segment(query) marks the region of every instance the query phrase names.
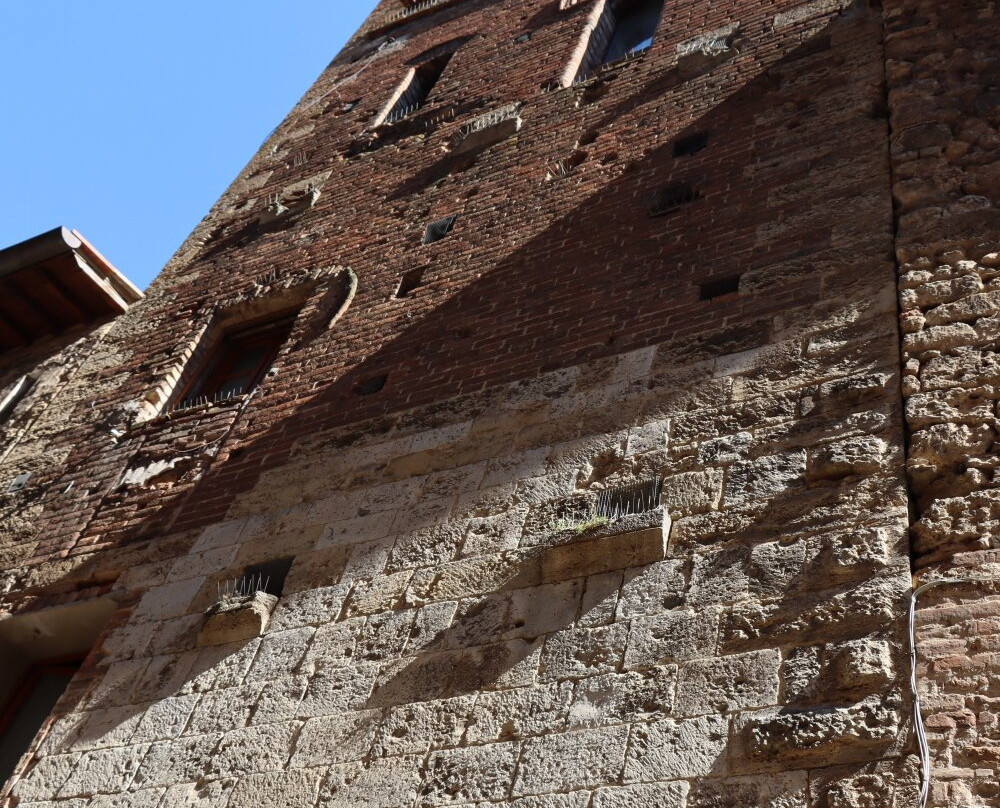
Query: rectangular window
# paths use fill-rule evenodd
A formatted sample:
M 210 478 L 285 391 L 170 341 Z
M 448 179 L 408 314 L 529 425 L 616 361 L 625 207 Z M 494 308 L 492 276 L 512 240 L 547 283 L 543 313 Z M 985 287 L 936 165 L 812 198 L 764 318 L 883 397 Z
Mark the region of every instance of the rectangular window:
M 421 64 L 414 68 L 397 91 L 396 99 L 377 124 L 388 124 L 402 119 L 410 115 L 424 105 L 454 54 L 449 52 Z
M 616 13 L 616 24 L 601 63 L 608 64 L 647 49 L 651 46 L 663 8 L 663 0 L 644 0 L 627 5 L 620 3 L 621 10 Z
M 287 316 L 283 318 L 224 334 L 216 345 L 202 371 L 195 377 L 182 397 L 178 408 L 184 408 L 206 402 L 216 402 L 234 398 L 248 393 L 261 381 L 273 362 L 291 330 L 295 317 Z
M 598 18 L 591 23 L 585 54 L 575 74 L 577 82 L 587 78 L 603 65 L 614 63 L 646 50 L 651 46 L 663 10 L 664 0 L 608 0 Z

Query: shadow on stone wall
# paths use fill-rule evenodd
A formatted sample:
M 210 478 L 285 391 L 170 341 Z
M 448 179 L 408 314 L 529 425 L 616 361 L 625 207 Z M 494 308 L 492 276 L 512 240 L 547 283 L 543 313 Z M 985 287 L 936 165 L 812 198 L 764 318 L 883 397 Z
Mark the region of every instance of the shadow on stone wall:
M 68 587 L 152 557 L 183 556 L 192 542 L 199 512 L 206 524 L 216 520 L 267 471 L 287 463 L 299 436 L 382 415 L 387 426 L 396 412 L 472 392 L 487 399 L 500 383 L 653 344 L 679 365 L 759 347 L 773 339 L 773 319 L 781 314 L 789 330 L 819 307 L 829 307 L 818 265 L 834 266 L 824 281 L 863 289 L 873 281 L 873 263 L 885 263 L 886 283 L 891 283 L 891 213 L 888 195 L 883 203 L 885 222 L 858 216 L 855 207 L 862 178 L 839 189 L 807 187 L 800 197 L 782 197 L 784 187 L 802 186 L 804 173 L 821 171 L 860 152 L 879 164 L 887 160 L 886 122 L 880 117 L 881 87 L 872 87 L 872 97 L 852 95 L 844 117 L 858 126 L 822 154 L 784 163 L 817 137 L 808 122 L 817 105 L 842 105 L 845 80 L 833 77 L 822 55 L 813 75 L 807 60 L 818 52 L 809 42 L 783 54 L 683 131 L 710 131 L 710 147 L 695 157 L 674 158 L 671 141 L 645 155 L 538 235 L 349 369 L 288 417 L 259 429 L 250 419 L 236 430 L 242 459 L 259 452 L 266 460 L 250 474 L 242 461 L 210 465 L 194 483 L 163 492 L 156 515 L 139 519 L 132 533 L 141 542 L 81 562 L 55 588 Z M 378 685 L 364 706 L 375 710 L 489 689 L 539 650 L 537 639 L 509 622 L 509 597 L 537 584 L 536 566 L 547 549 L 539 548 L 495 591 L 479 599 L 419 655 Z M 881 699 L 884 707 L 851 722 L 837 709 L 854 705 L 862 690 L 822 694 L 820 710 L 786 706 L 770 718 L 778 729 L 829 717 L 830 735 L 795 759 L 801 766 L 849 764 L 855 773 L 898 746 L 899 725 L 853 745 L 840 743 L 858 728 L 902 709 L 893 699 L 898 681 L 862 691 Z M 881 508 L 885 480 L 818 481 L 789 499 L 767 505 L 731 535 L 721 528 L 712 541 L 775 539 L 798 531 L 815 532 L 830 511 L 859 513 L 859 500 Z M 146 670 L 148 704 L 127 706 L 97 700 L 63 707 L 109 708 L 109 725 L 83 726 L 79 737 L 96 741 L 128 726 L 145 707 L 190 691 L 190 681 L 249 653 L 253 643 L 220 648 L 193 661 L 182 654 L 165 655 L 158 670 Z M 743 648 L 769 648 L 843 632 L 844 639 L 895 629 L 904 594 L 891 583 L 870 614 L 820 614 L 790 635 L 776 621 L 774 632 L 747 639 Z M 880 21 L 876 12 L 848 12 L 813 37 L 832 39 L 832 54 L 870 53 L 881 77 Z M 660 98 L 682 80 L 673 70 L 653 82 L 595 117 L 598 130 L 639 110 L 668 120 L 671 112 Z M 806 573 L 775 581 L 782 593 L 774 612 L 793 618 L 829 570 L 820 559 Z M 736 272 L 746 278 L 744 298 L 720 319 L 712 301 L 699 301 L 698 281 Z M 658 219 L 647 216 L 649 192 L 678 180 L 694 183 L 702 197 Z M 859 567 L 822 594 L 849 602 L 872 570 Z M 387 373 L 386 398 L 357 396 L 363 381 Z M 781 127 L 784 101 L 798 103 L 795 131 Z M 521 607 L 527 620 L 545 610 L 546 603 L 529 595 Z M 748 172 L 780 147 L 781 155 L 760 179 Z M 774 771 L 775 762 L 759 758 L 746 771 Z M 191 531 L 157 542 L 167 524 Z M 849 238 L 831 236 L 848 221 L 858 221 Z M 453 658 L 436 649 L 459 637 Z M 580 616 L 575 613 L 546 633 L 563 631 Z M 608 226 L 632 216 L 627 233 Z M 805 197 L 813 201 L 808 217 L 800 220 Z M 580 266 L 605 266 L 603 273 L 577 271 Z M 440 406 L 442 423 L 450 415 L 447 402 Z M 699 80 L 712 88 L 712 70 Z M 258 403 L 269 401 L 266 385 Z

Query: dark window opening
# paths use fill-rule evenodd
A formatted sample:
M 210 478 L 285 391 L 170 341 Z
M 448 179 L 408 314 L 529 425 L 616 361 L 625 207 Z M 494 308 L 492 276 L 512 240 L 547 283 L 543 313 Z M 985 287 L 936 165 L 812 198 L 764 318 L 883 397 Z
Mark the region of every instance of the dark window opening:
M 638 514 L 653 510 L 660 505 L 662 482 L 662 477 L 655 477 L 650 480 L 619 487 L 604 490 L 600 495 L 595 509 L 595 516 L 608 519 L 613 521 L 629 515 Z
M 422 242 L 425 245 L 431 244 L 444 238 L 452 229 L 457 218 L 458 217 L 453 215 L 438 220 L 428 225 L 425 229 Z
M 371 377 L 359 383 L 355 391 L 360 395 L 373 395 L 381 391 L 385 386 L 388 378 L 387 374 L 383 374 Z
M 224 335 L 216 346 L 203 370 L 193 381 L 181 399 L 178 408 L 190 407 L 202 403 L 223 401 L 247 394 L 260 382 L 273 363 L 282 345 L 288 337 L 295 320 L 294 315 L 270 321 Z
M 641 0 L 630 4 L 621 3 L 615 10 L 615 26 L 602 60 L 603 65 L 611 63 L 647 49 L 651 46 L 662 12 L 664 0 Z
M 408 83 L 384 119 L 382 123 L 390 123 L 403 119 L 414 112 L 425 104 L 452 57 L 454 53 L 447 53 L 436 58 L 430 60 L 416 67 Z
M 265 592 L 276 597 L 280 597 L 283 591 L 285 580 L 293 562 L 293 557 L 286 557 L 265 562 L 247 566 L 236 583 L 234 588 L 236 592 L 249 596 L 257 592 Z
M 81 664 L 82 658 L 71 661 L 39 663 L 31 667 L 0 712 L 0 786 L 11 777 L 20 759 L 29 748 Z
M 699 287 L 699 296 L 700 300 L 705 301 L 715 299 L 726 295 L 738 293 L 741 276 L 738 275 L 728 277 L 703 283 Z
M 655 194 L 650 211 L 650 216 L 659 216 L 664 215 L 696 200 L 699 195 L 697 191 L 690 183 L 682 182 L 669 184 Z
M 531 40 L 532 36 L 530 32 L 527 32 L 522 34 L 515 37 L 514 42 L 516 44 L 523 44 Z
M 710 135 L 706 132 L 698 132 L 683 137 L 675 141 L 673 148 L 673 157 L 680 157 L 691 156 L 703 150 L 708 144 Z
M 425 266 L 404 273 L 401 278 L 395 293 L 394 297 L 398 299 L 406 297 L 415 290 L 422 285 L 423 280 L 426 270 Z

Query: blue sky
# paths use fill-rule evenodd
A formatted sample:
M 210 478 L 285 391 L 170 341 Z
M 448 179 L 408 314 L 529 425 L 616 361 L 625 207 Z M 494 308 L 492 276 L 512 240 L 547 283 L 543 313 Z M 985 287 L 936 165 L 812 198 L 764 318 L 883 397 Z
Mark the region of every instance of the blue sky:
M 172 0 L 168 3 L 116 0 L 37 0 L 33 3 L 3 2 L 0 20 L 0 248 L 61 225 L 78 229 L 139 287 L 145 287 L 268 135 L 334 56 L 375 5 L 377 0 Z

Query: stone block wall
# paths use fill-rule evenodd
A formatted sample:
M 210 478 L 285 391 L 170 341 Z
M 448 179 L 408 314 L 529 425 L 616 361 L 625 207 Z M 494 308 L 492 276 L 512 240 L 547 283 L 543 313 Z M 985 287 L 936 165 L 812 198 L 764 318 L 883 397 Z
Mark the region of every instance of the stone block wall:
M 231 505 L 230 518 L 200 531 L 188 554 L 131 569 L 119 582 L 121 602 L 137 601 L 127 620 L 104 640 L 103 677 L 54 727 L 12 793 L 25 804 L 233 805 L 424 806 L 460 805 L 579 806 L 594 804 L 845 806 L 876 797 L 885 805 L 911 804 L 914 769 L 906 754 L 904 610 L 909 578 L 893 337 L 867 338 L 892 313 L 892 297 L 872 294 L 868 303 L 804 318 L 802 332 L 748 354 L 679 366 L 666 350 L 648 349 L 557 371 L 437 408 L 409 409 L 389 420 L 320 432 L 297 443 L 289 459 Z M 296 557 L 268 629 L 260 638 L 199 649 L 196 638 L 220 581 L 279 550 Z M 599 490 L 664 474 L 662 507 L 608 523 L 590 517 Z M 836 331 L 848 317 L 857 336 L 826 346 L 822 372 L 790 371 L 816 341 Z
M 572 86 L 561 86 L 594 10 L 591 3 L 519 0 L 424 3 L 400 19 L 386 0 L 261 149 L 136 306 L 109 328 L 88 383 L 68 396 L 32 487 L 3 511 L 35 503 L 20 535 L 2 534 L 4 618 L 16 620 L 50 604 L 110 595 L 117 613 L 5 794 L 6 806 L 265 806 L 611 808 L 622 805 L 820 807 L 915 806 L 919 779 L 910 722 L 906 624 L 912 565 L 989 564 L 988 548 L 953 543 L 957 524 L 989 529 L 992 431 L 987 374 L 993 249 L 986 246 L 992 111 L 967 80 L 990 69 L 985 44 L 962 50 L 954 30 L 986 43 L 992 4 L 875 6 L 861 2 L 668 3 L 653 49 Z M 968 689 L 988 686 L 992 612 L 980 592 L 929 592 L 919 619 L 940 804 L 990 803 L 989 699 Z M 293 302 L 302 308 L 272 371 L 251 398 L 171 413 L 169 394 L 212 328 Z M 282 595 L 206 632 L 206 612 L 247 565 L 293 557 Z M 436 47 L 460 45 L 426 108 L 390 127 L 371 126 L 409 69 Z M 608 523 L 593 516 L 603 490 L 660 479 L 661 507 Z M 506 137 L 461 148 L 460 137 L 500 110 Z M 440 242 L 420 244 L 427 223 L 455 215 L 455 228 Z M 935 171 L 959 177 L 940 200 Z M 420 277 L 410 294 L 396 295 L 402 277 Z

